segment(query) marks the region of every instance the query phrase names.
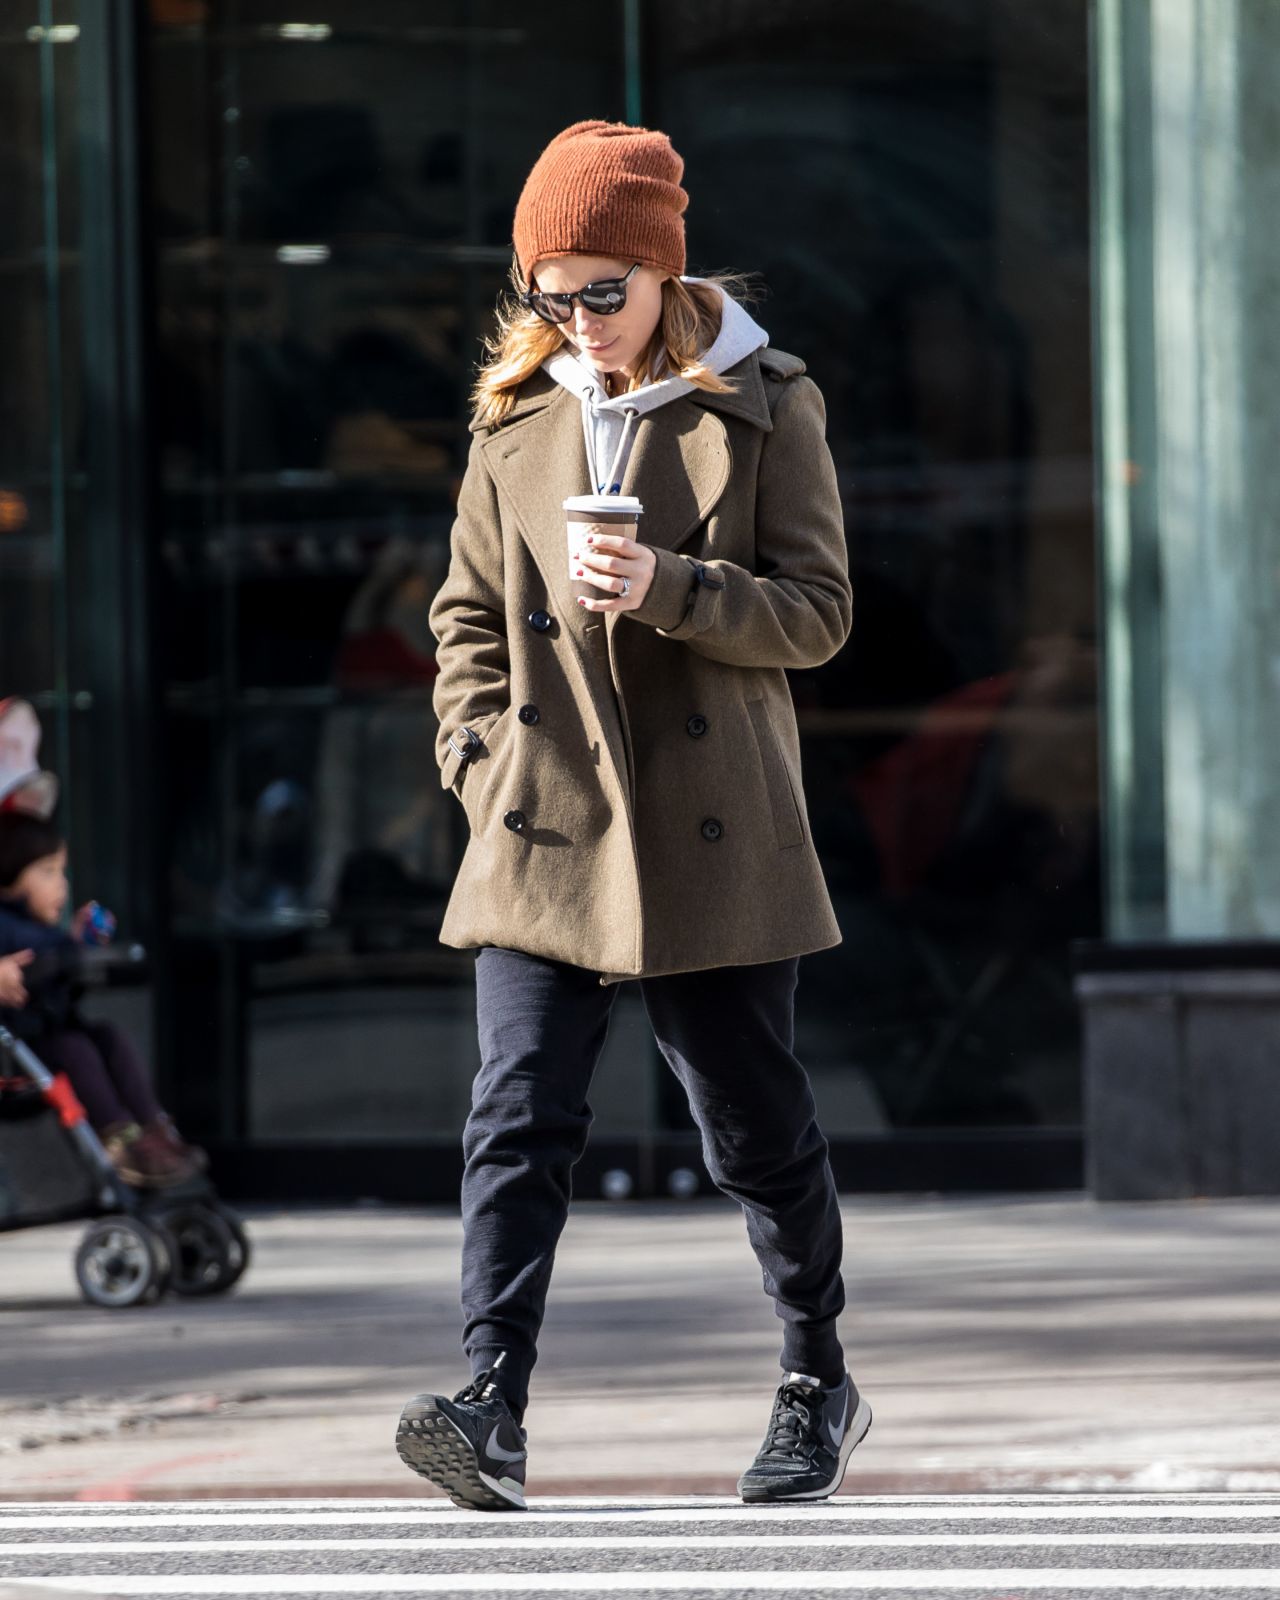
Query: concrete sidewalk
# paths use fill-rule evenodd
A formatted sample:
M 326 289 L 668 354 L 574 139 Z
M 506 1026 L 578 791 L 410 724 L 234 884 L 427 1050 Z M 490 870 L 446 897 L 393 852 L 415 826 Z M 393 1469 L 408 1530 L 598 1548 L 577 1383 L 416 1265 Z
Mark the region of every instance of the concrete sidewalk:
M 1102 1207 L 1076 1197 L 978 1201 L 851 1200 L 844 1206 L 849 1307 L 842 1325 L 852 1371 L 875 1408 L 876 1423 L 844 1482 L 847 1493 L 930 1493 L 1027 1489 L 1280 1490 L 1280 1287 L 1275 1270 L 1280 1205 L 1273 1201 Z M 109 1314 L 83 1305 L 72 1280 L 76 1225 L 0 1236 L 0 1497 L 97 1499 L 193 1496 L 417 1495 L 431 1491 L 398 1463 L 391 1441 L 402 1400 L 421 1387 L 456 1389 L 467 1376 L 458 1351 L 457 1262 L 461 1225 L 449 1213 L 354 1208 L 346 1211 L 249 1213 L 256 1262 L 233 1296 Z M 528 1422 L 531 1493 L 729 1493 L 760 1441 L 776 1381 L 778 1330 L 736 1208 L 717 1200 L 688 1204 L 577 1204 L 561 1247 Z

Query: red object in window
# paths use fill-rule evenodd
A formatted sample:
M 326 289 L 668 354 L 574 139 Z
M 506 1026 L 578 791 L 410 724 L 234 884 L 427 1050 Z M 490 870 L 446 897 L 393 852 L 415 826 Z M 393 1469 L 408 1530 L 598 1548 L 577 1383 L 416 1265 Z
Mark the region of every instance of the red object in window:
M 1015 685 L 1014 673 L 1006 673 L 969 683 L 935 701 L 921 719 L 918 730 L 846 780 L 849 791 L 860 805 L 879 858 L 884 889 L 893 896 L 903 896 L 918 888 L 948 844 L 961 817 L 975 767 L 995 728 L 998 713 L 1008 704 Z
M 45 1099 L 58 1113 L 62 1125 L 68 1129 L 86 1120 L 86 1114 L 65 1074 L 58 1074 L 55 1078 L 53 1084 L 45 1093 Z
M 352 635 L 343 640 L 339 652 L 336 675 L 339 685 L 349 688 L 390 683 L 406 685 L 429 682 L 438 674 L 438 664 L 433 656 L 424 656 L 412 648 L 396 630 L 385 628 Z

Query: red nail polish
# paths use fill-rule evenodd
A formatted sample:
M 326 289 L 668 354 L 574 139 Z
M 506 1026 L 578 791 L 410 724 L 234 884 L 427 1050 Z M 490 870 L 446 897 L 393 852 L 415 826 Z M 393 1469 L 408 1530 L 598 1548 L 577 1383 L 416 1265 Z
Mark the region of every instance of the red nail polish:
M 575 576 L 579 577 L 583 576 L 583 569 L 580 568 L 576 570 Z
M 579 596 L 578 600 L 578 604 L 585 607 L 586 603 L 585 599 Z

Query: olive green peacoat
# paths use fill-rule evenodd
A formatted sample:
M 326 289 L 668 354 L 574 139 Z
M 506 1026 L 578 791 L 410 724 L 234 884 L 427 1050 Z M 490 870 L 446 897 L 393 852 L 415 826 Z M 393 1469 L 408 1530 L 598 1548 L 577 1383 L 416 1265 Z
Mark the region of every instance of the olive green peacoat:
M 850 632 L 852 599 L 842 515 L 820 392 L 796 358 L 765 347 L 726 371 L 733 394 L 693 391 L 640 418 L 622 490 L 642 501 L 641 538 L 655 549 L 659 565 L 639 610 L 593 614 L 576 604 L 570 591 L 562 500 L 588 488 L 579 401 L 542 371 L 526 382 L 501 427 L 476 425 L 452 534 L 450 569 L 429 610 L 440 666 L 433 693 L 441 783 L 459 796 L 471 833 L 443 920 L 440 941 L 457 949 L 499 944 L 598 971 L 600 982 L 774 960 L 834 946 L 842 940 L 808 827 L 796 718 L 784 669 L 814 667 L 837 653 Z

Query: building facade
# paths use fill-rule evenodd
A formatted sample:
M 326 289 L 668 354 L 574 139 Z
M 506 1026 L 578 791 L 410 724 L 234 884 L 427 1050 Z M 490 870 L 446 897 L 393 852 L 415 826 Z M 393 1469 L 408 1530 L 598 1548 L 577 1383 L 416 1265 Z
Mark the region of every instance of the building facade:
M 429 603 L 445 569 L 474 367 L 510 262 L 510 219 L 524 174 L 549 136 L 574 119 L 600 116 L 665 128 L 687 161 L 689 272 L 734 268 L 760 275 L 754 314 L 822 388 L 846 515 L 856 606 L 851 642 L 824 668 L 792 674 L 810 815 L 845 941 L 802 962 L 797 1030 L 842 1184 L 850 1189 L 1076 1185 L 1082 1173 L 1081 1039 L 1071 946 L 1130 929 L 1115 909 L 1163 860 L 1167 824 L 1102 755 L 1099 615 L 1115 602 L 1094 496 L 1098 286 L 1137 269 L 1098 252 L 1098 23 L 1087 0 L 897 0 L 887 7 L 822 0 L 609 0 L 602 6 L 399 0 L 153 0 L 115 6 L 21 0 L 0 20 L 0 88 L 17 130 L 4 144 L 0 408 L 0 691 L 34 701 L 63 790 L 77 898 L 101 898 L 150 952 L 150 984 L 133 999 L 165 1093 L 188 1134 L 216 1148 L 229 1187 L 256 1194 L 452 1198 L 476 1052 L 472 958 L 435 937 L 466 831 L 462 808 L 436 782 Z M 620 991 L 592 1102 L 597 1121 L 579 1192 L 622 1170 L 638 1193 L 666 1193 L 673 1172 L 700 1170 L 690 1121 L 629 983 Z M 1134 706 L 1163 670 L 1144 642 L 1158 621 L 1128 614 Z M 1147 757 L 1113 684 L 1107 714 Z M 1119 857 L 1103 827 L 1103 795 L 1123 838 Z

